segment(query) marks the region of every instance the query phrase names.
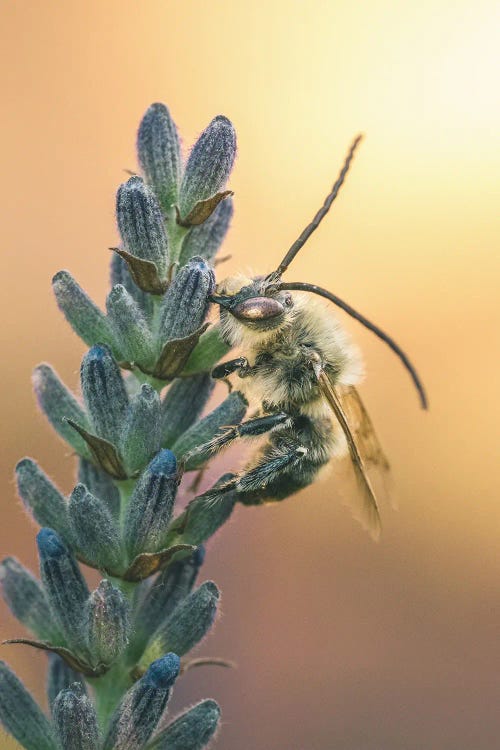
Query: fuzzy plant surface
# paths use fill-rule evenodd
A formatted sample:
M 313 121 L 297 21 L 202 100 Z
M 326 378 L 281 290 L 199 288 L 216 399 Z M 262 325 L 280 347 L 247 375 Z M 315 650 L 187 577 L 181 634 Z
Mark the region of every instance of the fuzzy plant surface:
M 81 396 L 71 392 L 48 363 L 37 366 L 32 379 L 38 403 L 52 426 L 78 457 L 77 484 L 67 498 L 32 458 L 23 458 L 16 467 L 18 492 L 26 509 L 41 528 L 37 537 L 41 576 L 37 578 L 12 556 L 0 563 L 0 584 L 7 604 L 31 636 L 11 640 L 45 652 L 48 658 L 47 692 L 50 714 L 45 714 L 7 664 L 0 662 L 0 719 L 4 729 L 28 750 L 200 750 L 209 744 L 218 727 L 220 711 L 216 702 L 207 698 L 172 720 L 165 711 L 176 679 L 190 667 L 216 660 L 191 656 L 215 621 L 221 594 L 213 581 L 196 582 L 204 557 L 203 545 L 231 515 L 237 494 L 227 491 L 216 504 L 201 495 L 182 505 L 178 488 L 184 473 L 205 470 L 210 457 L 198 449 L 215 438 L 226 426 L 240 424 L 248 407 L 243 395 L 233 390 L 217 408 L 201 418 L 214 386 L 210 371 L 229 348 L 220 335 L 219 325 L 206 322 L 210 299 L 215 289 L 214 260 L 233 216 L 231 193 L 226 187 L 237 149 L 233 125 L 224 116 L 215 117 L 201 135 L 183 163 L 176 126 L 164 104 L 152 104 L 140 124 L 137 143 L 141 176 L 133 175 L 117 190 L 116 213 L 120 241 L 111 259 L 111 287 L 103 313 L 67 270 L 59 271 L 52 281 L 57 303 L 72 328 L 90 348 L 81 361 Z M 103 578 L 95 590 L 90 591 L 80 566 L 95 568 Z

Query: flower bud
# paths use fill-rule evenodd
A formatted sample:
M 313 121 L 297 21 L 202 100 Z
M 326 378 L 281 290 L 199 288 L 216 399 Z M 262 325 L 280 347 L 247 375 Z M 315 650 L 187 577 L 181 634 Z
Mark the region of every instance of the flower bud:
M 61 270 L 53 278 L 52 283 L 58 306 L 77 335 L 87 344 L 91 346 L 97 343 L 105 343 L 111 347 L 116 356 L 120 356 L 112 328 L 106 317 L 74 279 L 68 271 Z
M 118 341 L 124 359 L 131 363 L 138 363 L 144 367 L 149 368 L 153 366 L 155 359 L 155 353 L 153 337 L 145 317 L 137 303 L 124 287 L 118 284 L 113 287 L 107 298 L 107 311 Z
M 220 718 L 220 708 L 215 701 L 209 699 L 201 702 L 179 716 L 159 734 L 155 738 L 152 744 L 148 746 L 150 750 L 190 750 L 203 750 L 208 744 L 216 732 Z
M 209 305 L 209 296 L 215 291 L 215 277 L 213 271 L 207 263 L 201 258 L 193 258 L 187 265 L 180 269 L 166 293 L 163 299 L 160 311 L 159 336 L 162 343 L 175 339 L 184 338 L 198 329 L 202 324 L 206 316 Z
M 42 526 L 49 526 L 56 529 L 68 542 L 71 536 L 69 524 L 67 503 L 65 498 L 34 460 L 25 457 L 16 465 L 16 476 L 18 492 L 23 504 L 31 513 L 37 522 Z
M 236 135 L 232 124 L 226 117 L 219 115 L 213 119 L 197 140 L 189 156 L 181 185 L 179 199 L 179 207 L 182 216 L 186 216 L 198 202 L 208 199 L 224 188 L 232 169 L 236 153 Z
M 187 378 L 180 378 L 174 381 L 168 390 L 161 405 L 162 425 L 162 445 L 170 446 L 192 425 L 196 422 L 203 410 L 215 386 L 215 382 L 207 372 Z
M 96 666 L 100 664 L 109 665 L 122 654 L 127 646 L 130 632 L 129 611 L 129 605 L 122 593 L 107 580 L 102 580 L 96 590 L 92 592 L 86 603 L 83 618 L 88 647 L 92 663 Z
M 124 530 L 125 543 L 131 560 L 137 555 L 143 552 L 153 552 L 159 550 L 171 518 L 178 484 L 177 465 L 175 456 L 169 449 L 162 449 L 146 468 L 137 483 L 129 502 L 125 519 Z
M 111 257 L 110 270 L 110 282 L 112 287 L 120 283 L 134 299 L 143 313 L 147 320 L 151 320 L 153 313 L 153 297 L 148 293 L 139 288 L 133 280 L 126 261 L 118 254 L 114 252 Z
M 231 196 L 226 199 L 221 201 L 208 219 L 198 226 L 193 226 L 184 240 L 179 260 L 180 266 L 182 266 L 195 256 L 199 256 L 210 262 L 212 262 L 227 233 L 233 214 L 233 202 Z
M 71 419 L 86 429 L 89 427 L 87 418 L 81 406 L 73 395 L 60 380 L 57 374 L 49 365 L 42 364 L 35 368 L 32 378 L 33 387 L 40 407 L 58 434 L 82 456 L 90 459 L 90 452 L 86 443 L 65 420 Z
M 190 593 L 204 559 L 204 547 L 199 547 L 191 556 L 174 562 L 161 572 L 152 584 L 136 614 L 134 625 L 134 646 L 139 658 L 146 642 L 151 635 L 165 620 L 179 603 L 183 599 Z
M 86 692 L 85 684 L 80 674 L 74 670 L 57 654 L 48 652 L 48 657 L 49 663 L 47 679 L 47 694 L 49 706 L 52 707 L 55 700 L 61 691 L 66 689 L 75 683 L 79 683 L 82 693 Z
M 87 562 L 95 567 L 112 572 L 120 571 L 122 564 L 122 553 L 118 530 L 114 520 L 104 502 L 90 493 L 83 484 L 77 484 L 71 494 L 69 504 L 69 516 L 74 540 L 77 548 Z
M 77 652 L 82 645 L 81 630 L 81 620 L 83 608 L 89 594 L 86 583 L 74 558 L 65 546 L 60 538 L 52 529 L 44 528 L 37 534 L 37 542 L 39 551 L 41 576 L 54 618 L 59 625 L 70 647 L 74 647 Z
M 154 103 L 147 110 L 139 126 L 137 142 L 138 159 L 146 180 L 155 193 L 163 209 L 167 211 L 177 199 L 177 193 L 181 169 L 181 160 L 179 138 L 176 126 L 171 117 L 168 109 L 164 104 Z
M 80 458 L 79 462 L 78 477 L 78 481 L 86 486 L 91 493 L 105 503 L 111 515 L 114 519 L 118 519 L 120 510 L 120 494 L 118 489 L 108 474 L 95 466 L 90 462 Z
M 128 405 L 128 398 L 120 370 L 107 347 L 100 345 L 96 345 L 89 350 L 83 359 L 81 367 L 81 386 L 84 399 L 94 430 L 99 436 L 117 445 L 123 421 Z
M 133 475 L 143 469 L 161 447 L 161 427 L 160 398 L 157 392 L 149 385 L 143 384 L 139 392 L 131 398 L 122 429 L 120 441 L 120 451 L 129 475 Z
M 227 491 L 219 496 L 216 501 L 201 496 L 194 499 L 188 506 L 184 512 L 179 515 L 171 525 L 166 542 L 167 545 L 186 544 L 198 545 L 210 538 L 227 520 L 230 516 L 236 503 L 237 493 L 233 491 Z M 214 489 L 232 479 L 233 474 L 227 474 L 222 476 L 216 484 Z
M 197 448 L 209 442 L 221 428 L 239 424 L 245 415 L 248 406 L 248 402 L 239 391 L 233 391 L 220 405 L 203 419 L 197 422 L 176 441 L 172 449 L 178 457 L 184 456 L 189 453 L 193 452 L 188 458 L 186 464 L 186 470 L 193 470 L 200 467 L 210 458 L 211 454 L 209 450 L 199 452 L 195 452 Z
M 166 278 L 168 266 L 168 241 L 160 206 L 152 190 L 144 184 L 142 178 L 134 176 L 120 186 L 117 195 L 116 211 L 119 230 L 125 249 L 132 255 L 154 263 L 161 278 Z
M 127 693 L 111 719 L 110 727 L 103 746 L 103 750 L 132 750 L 143 747 L 154 732 L 163 713 L 169 698 L 172 686 L 179 673 L 180 667 L 180 661 L 176 654 L 170 653 L 152 663 L 146 673 Z
M 53 704 L 53 716 L 56 733 L 62 748 L 69 750 L 95 750 L 99 745 L 99 731 L 96 713 L 92 702 L 82 690 L 78 682 L 71 685 L 71 687 L 60 692 Z
M 159 627 L 150 640 L 140 663 L 144 667 L 160 654 L 175 647 L 179 655 L 183 656 L 202 640 L 214 622 L 220 597 L 219 590 L 213 582 L 207 581 L 181 601 L 163 624 Z
M 12 735 L 26 750 L 55 750 L 55 741 L 50 722 L 22 683 L 4 662 L 0 662 L 0 722 L 8 733 Z
M 9 557 L 0 562 L 0 584 L 3 598 L 16 618 L 42 640 L 51 640 L 57 637 L 57 631 L 52 620 L 50 608 L 41 584 L 31 573 L 14 558 Z

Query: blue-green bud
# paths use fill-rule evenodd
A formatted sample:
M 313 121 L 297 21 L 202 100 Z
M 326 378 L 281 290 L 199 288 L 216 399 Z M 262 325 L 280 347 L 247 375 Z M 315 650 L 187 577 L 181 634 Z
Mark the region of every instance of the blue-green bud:
M 86 429 L 89 429 L 88 420 L 80 404 L 59 378 L 56 372 L 48 364 L 41 364 L 35 368 L 32 378 L 33 387 L 40 407 L 58 434 L 82 456 L 90 459 L 90 452 L 86 443 L 73 429 L 65 419 L 71 419 Z
M 173 563 L 164 571 L 160 573 L 151 586 L 137 611 L 134 626 L 134 646 L 143 648 L 148 638 L 164 621 L 181 601 L 190 593 L 204 559 L 204 547 L 199 547 L 193 555 Z
M 206 316 L 210 302 L 208 297 L 215 291 L 215 276 L 210 266 L 202 258 L 193 258 L 188 264 L 180 269 L 164 296 L 160 310 L 159 337 L 161 343 L 186 337 L 198 329 L 202 324 Z
M 80 458 L 79 462 L 78 477 L 79 482 L 85 485 L 90 492 L 105 503 L 113 518 L 118 519 L 120 510 L 120 494 L 118 489 L 108 474 L 95 466 L 90 462 Z
M 229 518 L 236 503 L 237 494 L 234 490 L 223 493 L 216 501 L 201 496 L 196 498 L 189 504 L 184 512 L 179 515 L 171 525 L 166 541 L 167 545 L 187 544 L 198 545 L 210 538 Z M 222 476 L 215 486 L 223 485 L 234 477 L 231 473 Z
M 171 689 L 179 673 L 180 667 L 180 661 L 176 654 L 170 653 L 152 663 L 146 673 L 127 693 L 112 717 L 109 730 L 103 746 L 103 750 L 135 750 L 143 747 L 152 735 L 164 711 L 170 695 Z
M 152 743 L 148 746 L 148 750 L 203 750 L 213 737 L 217 730 L 221 714 L 219 706 L 215 701 L 208 699 L 199 703 L 178 717 L 160 733 L 156 736 Z
M 102 580 L 96 590 L 92 592 L 86 603 L 83 618 L 91 661 L 95 667 L 101 664 L 110 665 L 121 655 L 127 646 L 130 632 L 129 605 L 122 593 L 107 580 Z
M 125 248 L 130 254 L 139 258 L 153 262 L 157 268 L 160 278 L 166 278 L 168 266 L 168 240 L 160 207 L 157 199 L 151 189 L 144 184 L 142 178 L 133 175 L 126 183 L 121 185 L 118 191 L 116 207 L 118 226 Z
M 120 440 L 120 451 L 129 475 L 134 475 L 144 467 L 160 449 L 161 441 L 161 407 L 159 394 L 149 385 L 143 384 L 139 392 L 130 400 L 130 404 L 125 417 Z
M 117 445 L 128 405 L 128 397 L 120 370 L 110 351 L 106 346 L 96 345 L 91 348 L 83 359 L 81 367 L 81 386 L 84 399 L 94 431 L 97 435 Z
M 125 519 L 124 530 L 125 543 L 131 560 L 142 552 L 153 552 L 159 550 L 167 528 L 171 518 L 178 484 L 177 464 L 174 454 L 167 449 L 162 449 L 149 464 L 139 479 L 130 499 Z
M 168 109 L 164 104 L 154 103 L 147 110 L 139 126 L 137 142 L 138 159 L 146 180 L 154 191 L 163 209 L 167 211 L 176 200 L 181 170 L 181 160 L 179 138 L 176 126 L 171 117 Z
M 77 335 L 87 344 L 91 346 L 97 343 L 104 343 L 109 345 L 117 357 L 121 357 L 112 328 L 106 317 L 74 279 L 68 271 L 61 270 L 53 278 L 52 283 L 58 306 Z
M 205 220 L 202 224 L 192 227 L 184 240 L 179 260 L 181 266 L 188 262 L 192 257 L 197 256 L 201 257 L 210 262 L 212 262 L 227 233 L 233 214 L 233 202 L 231 197 L 220 202 L 209 218 Z
M 6 731 L 10 734 L 27 750 L 56 750 L 57 746 L 49 720 L 42 711 L 22 683 L 4 662 L 0 662 L 0 721 Z
M 139 288 L 133 280 L 126 262 L 121 256 L 114 252 L 112 255 L 110 267 L 110 279 L 111 287 L 120 284 L 125 287 L 128 292 L 134 299 L 148 320 L 152 319 L 153 311 L 153 299 L 151 295 Z
M 86 692 L 85 684 L 80 674 L 71 668 L 61 657 L 54 653 L 49 652 L 48 655 L 49 664 L 47 678 L 47 694 L 49 706 L 52 707 L 56 698 L 61 691 L 66 689 L 75 683 L 79 683 L 82 693 Z
M 177 653 L 182 656 L 188 652 L 201 641 L 213 624 L 217 611 L 220 594 L 216 585 L 212 581 L 207 581 L 181 601 L 166 620 L 152 636 L 140 661 L 140 666 L 144 667 L 160 654 L 175 648 Z
M 50 608 L 40 582 L 14 558 L 9 557 L 0 562 L 0 584 L 3 598 L 16 618 L 41 639 L 49 641 L 57 637 L 57 632 L 52 620 Z
M 25 457 L 16 465 L 16 478 L 19 495 L 24 505 L 31 513 L 37 522 L 42 526 L 49 526 L 57 530 L 68 542 L 71 537 L 69 525 L 67 503 L 65 498 L 34 460 Z
M 138 363 L 145 368 L 151 368 L 155 360 L 155 350 L 153 337 L 146 319 L 138 304 L 123 285 L 115 285 L 107 297 L 107 307 L 108 315 L 120 345 L 120 350 L 125 360 L 131 363 Z
M 60 692 L 53 704 L 53 716 L 56 734 L 63 750 L 96 750 L 99 745 L 99 731 L 96 713 L 93 704 L 81 688 L 78 682 L 71 685 L 71 687 Z
M 89 594 L 86 583 L 73 556 L 68 550 L 58 535 L 52 529 L 44 528 L 37 534 L 37 541 L 40 559 L 40 568 L 41 576 L 54 618 L 59 625 L 69 646 L 77 652 L 81 651 L 82 641 L 82 611 Z
M 122 563 L 122 553 L 118 529 L 110 512 L 103 501 L 91 494 L 83 484 L 77 484 L 71 494 L 69 504 L 69 516 L 74 540 L 77 548 L 86 562 L 98 568 L 113 572 L 121 571 Z
M 179 206 L 182 217 L 187 216 L 197 203 L 211 197 L 224 188 L 232 169 L 236 153 L 236 136 L 232 123 L 225 117 L 221 115 L 214 118 L 202 133 L 191 151 L 186 167 L 181 185 L 179 199 Z
M 209 449 L 197 452 L 194 450 L 210 442 L 220 429 L 239 424 L 245 415 L 248 405 L 247 401 L 239 391 L 233 391 L 219 406 L 204 418 L 191 426 L 174 444 L 172 449 L 178 458 L 193 452 L 186 460 L 186 470 L 193 470 L 203 465 L 212 455 Z
M 194 424 L 201 414 L 215 386 L 215 382 L 208 373 L 203 373 L 187 378 L 179 378 L 170 386 L 162 402 L 161 408 L 162 424 L 162 445 L 169 447 L 190 427 Z

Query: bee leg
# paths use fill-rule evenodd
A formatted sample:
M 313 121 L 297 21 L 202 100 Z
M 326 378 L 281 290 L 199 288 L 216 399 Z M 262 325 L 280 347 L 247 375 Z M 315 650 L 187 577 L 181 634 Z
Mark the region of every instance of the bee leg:
M 197 447 L 183 457 L 186 461 L 195 454 L 203 453 L 209 456 L 226 447 L 239 437 L 256 437 L 261 435 L 286 422 L 290 419 L 290 415 L 283 412 L 277 413 L 251 419 L 229 428 L 206 443 Z
M 235 372 L 239 372 L 251 369 L 246 358 L 244 357 L 240 357 L 224 362 L 218 365 L 213 369 L 211 374 L 214 379 L 225 379 Z

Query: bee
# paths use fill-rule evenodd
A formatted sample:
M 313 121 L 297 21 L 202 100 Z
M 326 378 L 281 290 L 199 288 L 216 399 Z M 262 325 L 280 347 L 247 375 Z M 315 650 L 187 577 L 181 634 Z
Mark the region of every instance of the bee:
M 427 408 L 427 398 L 419 376 L 407 356 L 394 340 L 337 296 L 316 285 L 303 282 L 283 282 L 282 277 L 299 251 L 328 212 L 342 185 L 361 137 L 359 135 L 352 143 L 338 177 L 320 209 L 290 248 L 275 271 L 268 275 L 255 278 L 231 277 L 219 284 L 211 300 L 219 305 L 222 336 L 231 347 L 239 347 L 243 355 L 219 365 L 212 372 L 212 377 L 226 379 L 235 373 L 240 379 L 239 388 L 251 403 L 260 404 L 257 414 L 242 424 L 228 428 L 200 449 L 214 453 L 240 438 L 256 437 L 267 433 L 267 438 L 242 470 L 230 480 L 205 493 L 206 497 L 214 500 L 228 490 L 235 491 L 242 504 L 252 505 L 282 500 L 313 482 L 322 468 L 333 458 L 349 455 L 357 481 L 356 503 L 352 513 L 376 539 L 380 531 L 380 515 L 376 496 L 367 469 L 373 466 L 386 475 L 389 465 L 356 387 L 364 375 L 360 352 L 328 308 L 310 294 L 325 298 L 357 320 L 388 345 L 399 358 L 411 376 L 423 408 Z

